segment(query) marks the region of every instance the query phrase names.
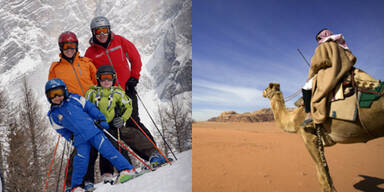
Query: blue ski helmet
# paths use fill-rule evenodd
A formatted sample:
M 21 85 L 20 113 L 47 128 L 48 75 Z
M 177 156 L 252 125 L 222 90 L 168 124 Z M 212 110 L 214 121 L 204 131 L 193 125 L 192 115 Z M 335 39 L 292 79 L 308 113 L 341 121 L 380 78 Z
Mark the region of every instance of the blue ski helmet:
M 55 78 L 56 79 L 52 79 L 47 82 L 45 86 L 45 93 L 47 98 L 50 103 L 51 103 L 51 101 L 48 96 L 47 94 L 49 90 L 54 89 L 60 87 L 62 87 L 64 89 L 65 93 L 64 97 L 65 99 L 68 98 L 69 94 L 68 90 L 65 84 L 61 79 Z

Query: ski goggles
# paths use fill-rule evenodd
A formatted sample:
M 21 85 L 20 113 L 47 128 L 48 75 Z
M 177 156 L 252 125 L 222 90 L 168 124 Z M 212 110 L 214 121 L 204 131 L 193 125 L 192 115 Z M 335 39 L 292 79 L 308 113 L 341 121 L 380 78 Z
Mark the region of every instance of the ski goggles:
M 47 92 L 47 97 L 50 99 L 52 99 L 56 97 L 57 96 L 64 96 L 65 94 L 65 92 L 63 88 L 55 88 L 57 89 L 52 89 Z
M 109 28 L 107 27 L 100 27 L 102 28 L 98 28 L 94 29 L 94 34 L 97 35 L 108 35 L 109 33 Z
M 99 80 L 102 81 L 106 81 L 107 80 L 112 81 L 114 79 L 114 75 L 112 74 L 102 74 L 99 76 Z
M 62 47 L 64 49 L 62 50 L 72 49 L 76 49 L 77 45 L 77 43 L 64 43 Z

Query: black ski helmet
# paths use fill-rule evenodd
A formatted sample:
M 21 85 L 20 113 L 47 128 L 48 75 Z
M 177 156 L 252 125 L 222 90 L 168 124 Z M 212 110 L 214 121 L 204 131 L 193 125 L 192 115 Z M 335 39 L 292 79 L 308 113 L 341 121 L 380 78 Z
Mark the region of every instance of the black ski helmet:
M 100 87 L 100 76 L 103 74 L 112 74 L 113 76 L 113 84 L 111 85 L 115 85 L 116 79 L 116 73 L 113 67 L 114 66 L 108 65 L 103 65 L 99 67 L 98 68 L 96 74 L 98 84 Z

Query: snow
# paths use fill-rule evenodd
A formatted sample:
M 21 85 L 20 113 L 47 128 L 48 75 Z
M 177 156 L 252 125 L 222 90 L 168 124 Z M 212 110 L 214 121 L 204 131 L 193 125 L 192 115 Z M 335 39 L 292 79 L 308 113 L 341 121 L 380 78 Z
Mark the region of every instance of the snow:
M 162 97 L 172 85 L 180 89 L 177 96 L 184 105 L 184 110 L 191 113 L 191 106 L 192 88 L 191 84 L 180 86 L 182 82 L 176 79 L 177 70 L 182 70 L 192 59 L 192 0 L 150 0 L 142 1 L 138 0 L 94 1 L 59 0 L 43 1 L 26 0 L 12 1 L 0 0 L 3 6 L 0 6 L 0 16 L 2 25 L 0 25 L 0 88 L 4 88 L 12 100 L 13 105 L 17 105 L 21 97 L 21 81 L 24 76 L 43 107 L 42 115 L 46 116 L 49 106 L 45 96 L 44 89 L 51 63 L 59 60 L 59 51 L 57 40 L 60 33 L 69 30 L 75 32 L 79 40 L 79 50 L 81 57 L 85 53 L 91 33 L 89 27 L 90 21 L 94 16 L 103 15 L 110 19 L 112 32 L 123 36 L 135 44 L 141 56 L 143 65 L 137 90 L 143 102 L 139 101 L 139 109 L 141 121 L 156 138 L 158 131 L 144 108 L 143 103 L 161 130 L 158 120 L 158 106 L 163 106 L 167 104 Z M 142 191 L 192 191 L 192 169 L 191 165 L 192 151 L 179 154 L 181 159 L 170 166 L 164 167 L 154 172 L 146 174 L 132 182 L 114 186 L 100 185 L 99 191 L 132 191 L 137 192 Z M 53 129 L 49 129 L 52 138 L 56 138 L 57 134 Z M 191 78 L 191 69 L 184 79 Z M 171 71 L 172 65 L 180 66 Z
M 12 95 L 19 95 L 19 89 L 14 89 L 14 87 L 21 87 L 20 80 L 25 75 L 34 91 L 39 95 L 40 101 L 44 106 L 48 106 L 44 93 L 44 86 L 46 82 L 49 68 L 51 63 L 58 60 L 59 49 L 57 45 L 57 38 L 61 32 L 71 30 L 77 34 L 79 41 L 79 50 L 81 56 L 85 53 L 85 49 L 89 46 L 88 41 L 91 35 L 89 28 L 90 21 L 96 15 L 104 15 L 110 19 L 112 31 L 125 37 L 135 44 L 140 53 L 143 63 L 140 82 L 137 88 L 144 103 L 154 118 L 158 110 L 157 105 L 164 103 L 164 96 L 173 86 L 178 89 L 177 94 L 187 93 L 191 95 L 191 84 L 180 86 L 180 81 L 174 78 L 178 70 L 182 70 L 186 62 L 192 59 L 192 0 L 172 0 L 160 1 L 156 0 L 138 1 L 76 1 L 72 0 L 68 1 L 55 0 L 51 1 L 39 1 L 23 0 L 13 3 L 0 0 L 6 6 L 0 7 L 0 16 L 4 25 L 0 29 L 4 33 L 0 33 L 0 87 L 6 87 L 10 84 L 14 85 L 10 93 Z M 139 106 L 143 122 L 153 133 L 157 132 L 141 104 Z M 172 64 L 182 65 L 174 71 L 170 71 Z M 191 107 L 187 107 L 185 111 L 191 111 Z
M 158 169 L 155 171 L 147 173 L 126 183 L 113 185 L 100 183 L 95 185 L 96 189 L 95 192 L 128 192 L 126 191 L 135 192 L 192 192 L 192 149 L 179 154 L 176 154 L 178 159 L 171 164 L 173 165 L 167 165 Z

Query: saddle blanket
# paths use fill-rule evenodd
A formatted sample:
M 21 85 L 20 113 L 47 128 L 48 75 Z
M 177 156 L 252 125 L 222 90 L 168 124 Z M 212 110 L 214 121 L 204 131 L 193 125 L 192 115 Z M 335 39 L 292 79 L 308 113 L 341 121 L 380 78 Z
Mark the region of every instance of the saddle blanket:
M 361 108 L 369 108 L 371 105 L 373 101 L 377 100 L 380 96 L 380 95 L 368 93 L 361 93 L 360 97 L 359 104 Z M 383 91 L 383 87 L 384 83 L 382 82 L 378 87 L 374 89 L 370 89 L 370 91 L 375 91 L 379 92 L 379 93 Z

